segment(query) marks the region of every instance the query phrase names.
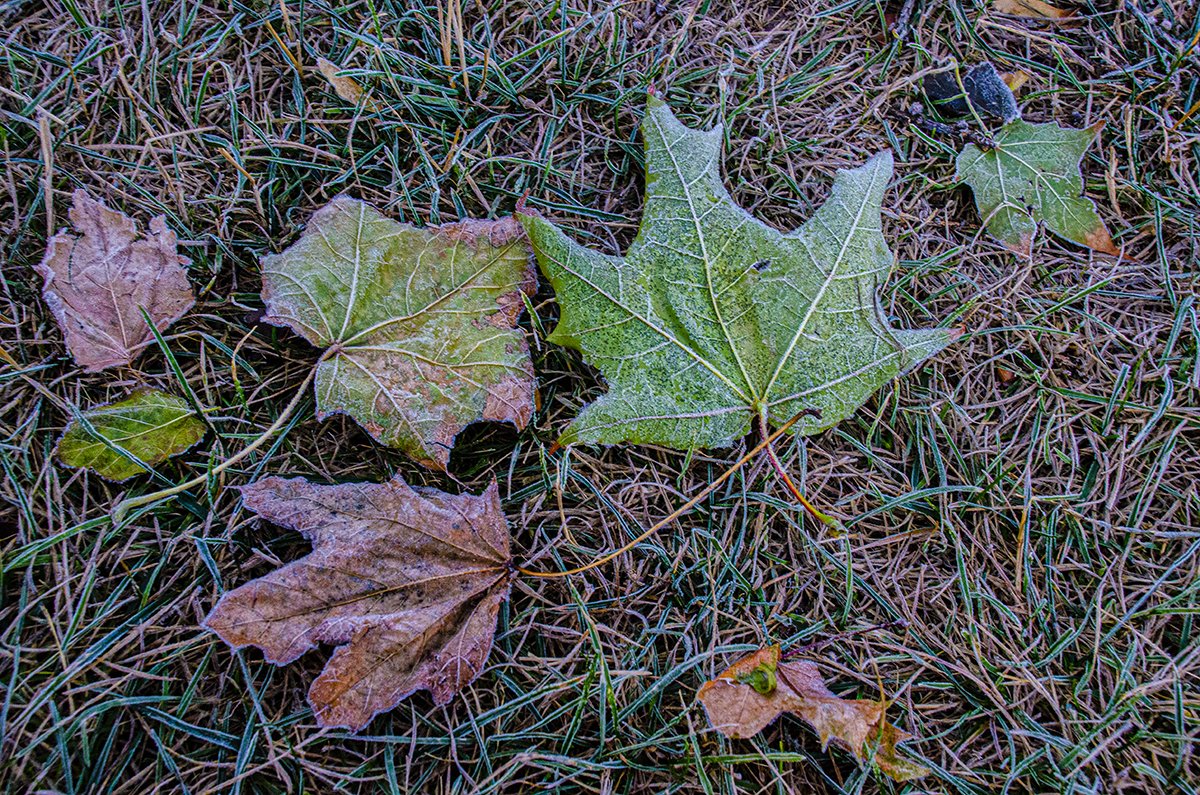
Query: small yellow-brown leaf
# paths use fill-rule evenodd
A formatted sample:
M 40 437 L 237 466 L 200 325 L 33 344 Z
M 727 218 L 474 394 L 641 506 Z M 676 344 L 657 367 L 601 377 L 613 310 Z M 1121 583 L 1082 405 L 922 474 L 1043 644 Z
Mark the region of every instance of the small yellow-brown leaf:
M 930 773 L 927 768 L 898 755 L 896 747 L 898 743 L 912 737 L 883 720 L 878 733 L 873 761 L 880 770 L 895 781 L 902 782 L 922 777 Z
M 866 699 L 842 699 L 827 688 L 815 664 L 805 661 L 780 661 L 780 646 L 772 646 L 760 649 L 736 662 L 716 678 L 704 684 L 698 694 L 713 727 L 730 738 L 743 739 L 758 733 L 784 712 L 795 714 L 810 724 L 825 747 L 831 740 L 849 750 L 861 763 L 871 759 L 883 773 L 898 781 L 905 781 L 925 775 L 928 769 L 897 755 L 896 744 L 911 737 L 885 721 L 885 703 Z M 758 685 L 768 678 L 774 682 L 774 688 L 765 693 Z
M 998 12 L 1015 16 L 1047 20 L 1064 20 L 1073 16 L 1071 12 L 1056 7 L 1042 0 L 994 0 L 993 7 Z
M 1001 77 L 1010 90 L 1015 93 L 1021 89 L 1029 80 L 1031 74 L 1019 70 L 1014 72 L 1006 72 L 1001 74 Z
M 363 94 L 363 90 L 360 84 L 352 78 L 340 75 L 342 68 L 333 62 L 321 56 L 317 61 L 318 69 L 333 88 L 338 97 L 347 102 L 357 104 Z

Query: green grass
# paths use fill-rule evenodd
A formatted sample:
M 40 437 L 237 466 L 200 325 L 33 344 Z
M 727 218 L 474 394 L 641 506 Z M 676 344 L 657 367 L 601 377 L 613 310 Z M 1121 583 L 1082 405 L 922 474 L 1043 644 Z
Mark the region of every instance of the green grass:
M 1077 21 L 1054 27 L 994 13 L 985 2 L 918 2 L 905 37 L 888 34 L 899 2 L 527 2 L 192 2 L 14 2 L 0 8 L 3 277 L 0 298 L 0 526 L 4 534 L 0 637 L 0 780 L 6 792 L 732 792 L 1162 793 L 1200 790 L 1197 612 L 1200 608 L 1200 320 L 1196 317 L 1200 124 L 1196 9 L 1182 0 L 1082 4 Z M 496 476 L 522 561 L 537 569 L 572 568 L 625 543 L 721 474 L 740 450 L 676 452 L 636 446 L 554 449 L 556 434 L 604 385 L 574 354 L 543 342 L 557 312 L 546 287 L 527 318 L 543 406 L 529 429 L 476 425 L 463 435 L 443 477 L 379 446 L 344 417 L 317 423 L 311 399 L 254 455 L 208 483 L 112 523 L 113 503 L 200 475 L 262 436 L 294 395 L 318 354 L 286 331 L 258 324 L 258 254 L 288 246 L 315 208 L 344 191 L 417 224 L 508 213 L 520 196 L 595 247 L 617 253 L 632 239 L 641 207 L 639 113 L 651 84 L 693 125 L 726 120 L 728 183 L 736 200 L 779 228 L 798 226 L 824 198 L 834 170 L 892 146 L 898 174 L 885 199 L 885 232 L 901 262 L 881 297 L 888 312 L 912 327 L 950 318 L 968 334 L 834 430 L 780 450 L 811 500 L 850 526 L 842 537 L 806 518 L 762 460 L 750 465 L 681 522 L 608 565 L 565 580 L 518 579 L 485 674 L 444 709 L 418 694 L 356 736 L 317 729 L 303 696 L 328 651 L 276 669 L 252 651 L 234 653 L 198 625 L 219 594 L 307 552 L 302 539 L 252 519 L 231 487 L 273 472 L 329 481 L 380 480 L 397 471 L 414 482 L 477 493 Z M 1126 255 L 1117 262 L 1041 236 L 1032 263 L 1020 263 L 981 232 L 969 192 L 952 184 L 955 141 L 928 135 L 908 123 L 919 74 L 956 58 L 1031 75 L 1019 96 L 1027 120 L 1108 125 L 1083 163 L 1087 189 Z M 144 222 L 161 213 L 184 241 L 200 303 L 132 366 L 86 377 L 68 359 L 32 269 L 78 186 Z M 710 730 L 694 691 L 739 654 L 765 642 L 806 645 L 838 693 L 890 698 L 889 719 L 920 738 L 904 746 L 935 774 L 904 788 L 882 781 L 787 716 L 751 741 L 728 741 Z M 184 456 L 120 487 L 58 464 L 51 450 L 74 411 L 122 397 L 135 386 L 154 386 L 203 404 L 212 433 Z M 314 68 L 319 55 L 344 65 L 369 91 L 358 107 L 338 99 Z

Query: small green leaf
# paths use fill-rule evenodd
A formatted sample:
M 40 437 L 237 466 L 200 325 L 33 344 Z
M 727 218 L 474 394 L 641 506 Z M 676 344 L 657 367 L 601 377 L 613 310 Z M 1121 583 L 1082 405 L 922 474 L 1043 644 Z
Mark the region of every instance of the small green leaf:
M 63 463 L 72 467 L 85 467 L 112 481 L 122 481 L 147 471 L 145 466 L 158 464 L 196 444 L 205 435 L 206 425 L 183 400 L 160 391 L 152 390 L 138 393 L 124 400 L 86 411 L 69 425 L 58 444 L 56 453 Z
M 1053 123 L 1033 124 L 1017 120 L 1004 125 L 994 137 L 996 148 L 985 151 L 969 143 L 958 156 L 956 176 L 972 188 L 978 210 L 988 231 L 1014 252 L 1029 258 L 1038 221 L 1043 221 L 1049 230 L 1071 242 L 1113 255 L 1119 253 L 1091 200 L 1084 197 L 1080 165 L 1084 154 L 1099 133 L 1099 127 L 1080 129 L 1063 128 Z
M 808 409 L 820 416 L 806 416 L 793 427 L 805 435 L 826 429 L 852 414 L 875 390 L 947 345 L 956 336 L 950 329 L 898 330 L 890 326 L 875 293 L 895 261 L 881 232 L 881 200 L 893 171 L 891 154 L 878 154 L 861 167 L 837 172 L 828 200 L 803 227 L 785 235 L 763 224 L 733 202 L 720 177 L 722 130 L 696 131 L 681 124 L 663 101 L 651 96 L 643 128 L 646 151 L 646 203 L 639 233 L 625 257 L 602 255 L 571 240 L 546 219 L 532 214 L 522 216 L 542 269 L 555 288 L 562 316 L 549 341 L 579 349 L 606 377 L 610 392 L 585 408 L 562 437 L 562 443 L 655 443 L 683 449 L 724 446 L 748 432 L 760 416 L 777 425 Z
M 534 397 L 533 369 L 524 335 L 514 324 L 523 307 L 522 292 L 532 294 L 536 284 L 528 245 L 518 224 L 511 218 L 495 221 L 470 220 L 423 230 L 388 219 L 368 204 L 340 196 L 314 215 L 301 238 L 290 249 L 263 260 L 263 295 L 269 323 L 289 327 L 315 345 L 329 348 L 318 367 L 315 383 L 318 418 L 346 412 L 380 442 L 403 450 L 425 465 L 444 470 L 455 436 L 464 426 L 479 420 L 509 421 L 522 429 L 532 416 Z

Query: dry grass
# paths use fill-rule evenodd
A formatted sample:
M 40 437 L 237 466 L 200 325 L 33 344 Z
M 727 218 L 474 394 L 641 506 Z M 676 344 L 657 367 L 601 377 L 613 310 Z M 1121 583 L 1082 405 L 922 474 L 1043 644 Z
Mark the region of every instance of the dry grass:
M 0 641 L 0 776 L 7 792 L 523 792 L 873 792 L 893 790 L 787 717 L 752 741 L 729 742 L 711 732 L 693 697 L 698 684 L 752 644 L 833 641 L 810 651 L 840 691 L 892 698 L 891 719 L 922 738 L 907 747 L 936 772 L 908 790 L 965 793 L 1195 792 L 1200 544 L 1197 276 L 1200 127 L 1196 10 L 1185 0 L 1097 3 L 1073 23 L 1052 27 L 995 14 L 982 2 L 919 2 L 905 38 L 892 37 L 877 2 L 459 2 L 249 2 L 12 0 L 0 7 L 5 74 L 0 90 L 4 228 L 0 416 L 4 546 Z M 529 430 L 477 425 L 458 445 L 449 477 L 436 477 L 373 443 L 349 420 L 314 421 L 310 402 L 274 444 L 216 482 L 112 525 L 106 510 L 118 496 L 157 489 L 148 477 L 119 488 L 51 461 L 53 443 L 72 412 L 148 383 L 178 392 L 181 376 L 208 407 L 219 435 L 159 472 L 176 483 L 240 449 L 274 421 L 316 356 L 284 331 L 256 325 L 258 254 L 288 245 L 315 207 L 344 190 L 420 223 L 510 211 L 518 195 L 614 253 L 630 241 L 640 210 L 638 117 L 650 82 L 695 124 L 727 118 L 729 182 L 737 200 L 780 227 L 796 226 L 822 201 L 834 169 L 893 146 L 898 176 L 885 201 L 885 230 L 901 260 L 884 302 L 902 322 L 964 325 L 964 339 L 832 431 L 785 450 L 813 500 L 852 525 L 843 538 L 807 520 L 760 461 L 671 531 L 604 567 L 567 580 L 518 582 L 486 673 L 445 709 L 418 695 L 356 737 L 315 728 L 303 695 L 323 655 L 277 670 L 252 652 L 234 654 L 197 625 L 218 594 L 306 551 L 299 539 L 251 519 L 228 487 L 273 471 L 341 481 L 404 476 L 457 491 L 498 476 L 519 546 L 545 568 L 570 567 L 623 543 L 724 470 L 738 450 L 685 454 L 645 447 L 552 450 L 555 433 L 602 386 L 576 356 L 539 342 L 556 309 L 545 292 L 530 323 L 544 407 Z M 1117 262 L 1044 238 L 1026 265 L 983 236 L 968 192 L 952 185 L 954 142 L 928 137 L 905 120 L 917 74 L 954 58 L 1031 74 L 1021 96 L 1028 120 L 1108 125 L 1084 165 L 1089 191 L 1127 254 Z M 201 304 L 131 368 L 84 377 L 65 355 L 31 269 L 77 186 L 143 220 L 162 212 L 185 240 Z M 319 55 L 354 69 L 370 98 L 357 107 L 338 99 L 314 68 Z M 836 636 L 898 619 L 906 625 Z

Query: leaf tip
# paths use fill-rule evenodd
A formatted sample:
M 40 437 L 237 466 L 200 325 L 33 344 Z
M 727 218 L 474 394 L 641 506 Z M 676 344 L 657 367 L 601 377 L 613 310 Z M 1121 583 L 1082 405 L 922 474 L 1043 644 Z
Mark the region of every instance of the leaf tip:
M 1093 250 L 1114 256 L 1119 256 L 1121 252 L 1116 246 L 1107 228 L 1102 223 L 1097 226 L 1087 231 L 1084 237 L 1084 243 Z
M 1002 245 L 1015 254 L 1027 260 L 1031 260 L 1033 252 L 1033 234 L 1026 232 L 1021 233 L 1016 242 L 1005 240 L 1001 240 Z

